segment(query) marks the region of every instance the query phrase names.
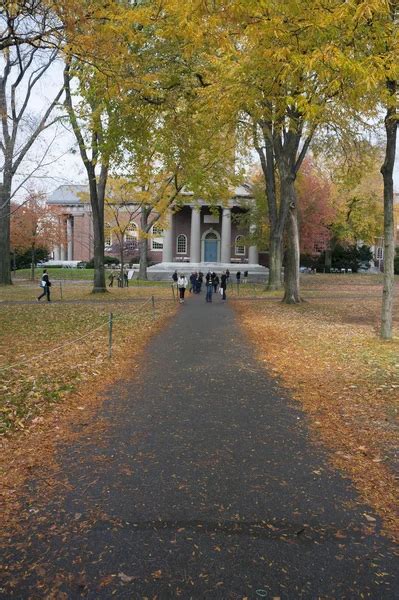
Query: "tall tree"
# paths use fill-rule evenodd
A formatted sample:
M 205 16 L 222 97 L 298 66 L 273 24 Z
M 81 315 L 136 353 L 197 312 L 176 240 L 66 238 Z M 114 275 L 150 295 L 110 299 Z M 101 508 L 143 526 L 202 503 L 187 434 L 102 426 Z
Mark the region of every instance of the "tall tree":
M 45 248 L 49 251 L 55 244 L 62 243 L 64 234 L 60 224 L 58 211 L 53 208 L 49 208 L 45 202 L 44 194 L 36 191 L 31 191 L 21 205 L 14 205 L 11 214 L 11 244 L 13 249 L 17 251 L 30 252 L 31 258 L 31 279 L 34 280 L 35 274 L 36 252 L 37 248 Z
M 393 172 L 395 163 L 398 120 L 398 89 L 399 69 L 398 65 L 399 49 L 399 0 L 390 0 L 389 5 L 389 23 L 387 28 L 388 34 L 386 41 L 386 46 L 390 59 L 385 68 L 385 97 L 386 113 L 385 118 L 386 144 L 385 159 L 381 169 L 384 185 L 384 276 L 381 321 L 381 338 L 386 339 L 392 339 L 392 323 L 394 292 L 394 269 L 395 247 L 393 187 Z
M 105 200 L 105 230 L 111 237 L 116 239 L 116 244 L 112 244 L 117 250 L 119 254 L 120 264 L 120 276 L 122 283 L 124 280 L 124 266 L 126 253 L 135 249 L 138 239 L 138 229 L 135 222 L 139 215 L 140 211 L 140 205 L 136 202 L 137 188 L 128 180 L 121 178 L 111 178 L 108 182 Z
M 0 25 L 3 43 L 0 47 L 0 113 L 1 123 L 0 154 L 1 158 L 0 169 L 0 284 L 11 284 L 10 263 L 10 207 L 12 197 L 41 165 L 41 159 L 35 158 L 35 163 L 28 174 L 24 174 L 15 186 L 15 178 L 24 162 L 31 157 L 37 140 L 59 117 L 53 115 L 63 93 L 62 85 L 53 93 L 52 98 L 43 108 L 40 115 L 35 113 L 33 95 L 58 57 L 58 49 L 42 48 L 38 41 L 45 37 L 50 42 L 53 24 L 47 32 L 47 15 L 33 9 L 41 3 L 33 3 L 32 14 L 21 16 L 18 11 L 18 3 L 9 2 L 6 11 L 0 14 Z M 27 36 L 32 21 L 38 28 L 38 39 L 31 30 L 31 37 Z M 38 45 L 33 44 L 33 37 Z

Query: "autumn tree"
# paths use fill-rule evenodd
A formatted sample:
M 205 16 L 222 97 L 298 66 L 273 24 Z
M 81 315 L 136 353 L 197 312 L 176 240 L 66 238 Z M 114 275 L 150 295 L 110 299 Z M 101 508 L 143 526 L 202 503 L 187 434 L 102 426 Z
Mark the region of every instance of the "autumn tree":
M 130 181 L 123 178 L 111 178 L 108 182 L 105 198 L 105 231 L 111 236 L 112 240 L 116 239 L 120 262 L 120 275 L 123 282 L 125 257 L 127 250 L 132 250 L 131 245 L 136 246 L 138 239 L 137 228 L 135 222 L 140 213 L 140 205 L 137 201 L 137 188 Z
M 11 245 L 14 250 L 24 252 L 29 251 L 31 256 L 31 279 L 34 280 L 35 274 L 36 252 L 37 248 L 45 248 L 49 251 L 55 244 L 62 243 L 64 235 L 60 223 L 58 212 L 46 206 L 44 194 L 32 190 L 21 205 L 14 204 L 11 215 Z
M 304 162 L 302 169 L 298 177 L 297 189 L 299 204 L 299 219 L 300 245 L 301 253 L 311 255 L 315 253 L 315 245 L 327 245 L 331 234 L 331 224 L 334 222 L 336 211 L 332 201 L 332 185 L 326 174 L 308 157 Z
M 12 197 L 41 166 L 46 150 L 38 158 L 37 141 L 58 117 L 54 112 L 63 94 L 62 84 L 52 93 L 51 98 L 43 107 L 40 113 L 35 110 L 33 97 L 35 92 L 58 57 L 57 40 L 59 22 L 55 22 L 43 8 L 41 2 L 6 2 L 4 11 L 0 13 L 0 113 L 1 123 L 0 156 L 0 284 L 10 284 L 10 209 Z M 26 173 L 20 175 L 21 167 L 32 159 Z M 36 153 L 33 159 L 33 152 L 36 148 Z
M 141 124 L 141 137 L 136 136 L 127 147 L 130 151 L 129 158 L 125 167 L 125 172 L 130 174 L 130 180 L 136 186 L 135 200 L 140 207 L 139 245 L 140 251 L 140 267 L 139 278 L 147 279 L 147 243 L 154 225 L 167 230 L 169 210 L 178 211 L 184 203 L 187 193 L 192 194 L 194 203 L 200 197 L 213 206 L 228 199 L 230 187 L 237 182 L 237 176 L 234 172 L 234 132 L 229 124 L 209 113 L 198 99 L 194 84 L 189 99 L 178 97 L 172 107 L 167 101 L 157 113 L 147 109 L 146 123 Z M 146 135 L 142 134 L 147 126 Z

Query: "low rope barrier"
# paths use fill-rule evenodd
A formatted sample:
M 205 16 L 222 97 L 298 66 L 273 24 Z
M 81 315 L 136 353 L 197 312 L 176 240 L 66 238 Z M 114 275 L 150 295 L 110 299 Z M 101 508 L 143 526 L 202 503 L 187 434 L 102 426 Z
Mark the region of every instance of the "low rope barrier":
M 26 359 L 25 361 L 21 361 L 0 368 L 0 373 L 10 369 L 17 368 L 15 367 L 26 365 L 36 360 L 72 345 L 90 336 L 94 332 L 99 330 L 108 325 L 109 333 L 109 359 L 112 355 L 112 324 L 114 320 L 118 320 L 123 318 L 122 316 L 114 318 L 111 312 L 107 320 L 107 321 L 78 337 L 73 340 L 68 341 L 61 345 L 48 351 L 42 353 Z M 132 313 L 134 314 L 141 312 L 144 307 L 151 302 L 154 313 L 155 311 L 155 300 L 154 296 L 151 296 L 139 307 Z

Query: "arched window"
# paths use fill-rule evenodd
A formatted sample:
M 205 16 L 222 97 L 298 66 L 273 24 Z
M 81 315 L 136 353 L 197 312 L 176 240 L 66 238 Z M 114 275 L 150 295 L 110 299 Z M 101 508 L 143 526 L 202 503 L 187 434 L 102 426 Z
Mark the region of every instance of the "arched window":
M 235 239 L 235 254 L 238 255 L 245 255 L 245 248 L 244 239 L 242 235 L 238 235 Z
M 130 223 L 125 232 L 125 242 L 126 248 L 130 250 L 134 250 L 137 249 L 137 227 L 134 223 Z
M 152 228 L 152 245 L 151 243 L 152 250 L 162 250 L 163 248 L 163 236 L 164 232 L 162 228 L 158 225 L 154 225 Z
M 184 234 L 179 234 L 177 237 L 176 242 L 176 246 L 177 254 L 186 254 L 187 252 L 187 236 Z
M 104 227 L 104 243 L 106 248 L 108 248 L 112 246 L 112 233 L 110 225 L 107 222 Z

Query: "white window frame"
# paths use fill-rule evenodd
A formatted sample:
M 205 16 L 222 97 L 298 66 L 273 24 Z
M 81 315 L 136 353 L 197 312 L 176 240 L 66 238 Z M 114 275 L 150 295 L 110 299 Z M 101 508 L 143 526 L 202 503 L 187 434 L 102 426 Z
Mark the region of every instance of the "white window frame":
M 151 235 L 154 236 L 151 240 L 151 249 L 154 251 L 162 251 L 163 249 L 163 238 L 164 230 L 160 227 L 157 225 L 153 225 L 151 229 Z
M 184 234 L 178 234 L 176 238 L 176 254 L 180 255 L 184 255 L 187 254 L 187 236 Z M 183 250 L 179 250 L 179 239 L 184 239 L 184 252 Z
M 239 241 L 243 240 L 244 236 L 242 235 L 237 235 L 235 239 L 235 255 L 241 256 L 245 256 L 246 251 L 246 247 L 245 244 L 238 244 Z
M 138 244 L 138 239 L 137 228 L 136 224 L 133 222 L 128 225 L 125 231 L 125 246 L 131 250 L 137 250 Z M 130 246 L 131 243 L 131 248 Z
M 106 223 L 104 227 L 104 244 L 105 248 L 109 248 L 112 247 L 112 229 L 110 225 Z

